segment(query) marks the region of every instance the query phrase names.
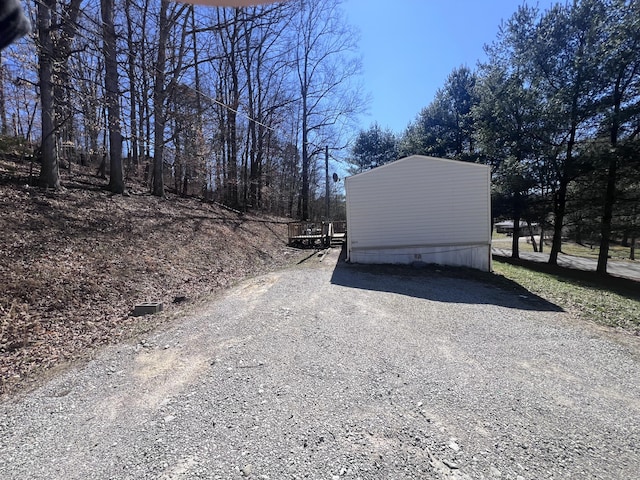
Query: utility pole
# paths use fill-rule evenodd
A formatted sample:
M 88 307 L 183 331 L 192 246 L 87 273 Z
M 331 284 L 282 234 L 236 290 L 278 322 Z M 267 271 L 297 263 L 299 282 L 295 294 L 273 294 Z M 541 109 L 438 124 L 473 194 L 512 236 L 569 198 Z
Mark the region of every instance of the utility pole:
M 326 192 L 325 190 L 326 204 L 326 222 L 330 221 L 330 196 L 329 173 L 329 151 L 328 144 L 325 148 L 325 184 Z

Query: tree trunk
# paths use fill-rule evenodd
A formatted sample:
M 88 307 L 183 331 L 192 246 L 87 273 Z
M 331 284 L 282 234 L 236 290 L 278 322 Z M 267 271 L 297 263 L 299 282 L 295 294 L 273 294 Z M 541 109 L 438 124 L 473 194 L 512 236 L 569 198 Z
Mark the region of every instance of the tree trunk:
M 127 70 L 130 88 L 129 91 L 130 97 L 130 101 L 129 105 L 130 109 L 130 120 L 131 148 L 132 162 L 136 169 L 136 174 L 139 163 L 139 147 L 138 145 L 139 131 L 137 109 L 137 104 L 138 100 L 137 95 L 135 72 L 136 49 L 133 40 L 133 24 L 131 8 L 131 0 L 125 0 L 125 6 L 127 25 L 127 46 L 128 50 L 127 63 Z
M 98 168 L 96 174 L 99 178 L 106 179 L 106 166 L 107 156 L 106 151 L 102 154 L 100 163 Z
M 603 275 L 607 273 L 607 268 L 612 226 L 613 208 L 616 198 L 615 192 L 617 176 L 617 158 L 615 153 L 612 153 L 609 163 L 607 181 L 607 187 L 605 195 L 605 200 L 600 232 L 601 236 L 597 266 L 596 272 Z
M 71 55 L 73 42 L 78 26 L 78 17 L 82 0 L 71 0 L 67 3 L 62 1 L 60 7 L 63 11 L 52 20 L 55 26 L 56 36 L 54 43 L 54 73 L 55 79 L 54 84 L 54 101 L 56 105 L 56 125 L 57 135 L 62 141 L 75 143 L 77 135 L 74 122 L 74 112 L 75 108 L 72 97 L 73 89 L 69 72 L 69 60 Z
M 206 172 L 206 166 L 203 159 L 203 117 L 202 98 L 200 76 L 198 56 L 198 45 L 196 33 L 196 24 L 195 9 L 190 6 L 190 13 L 192 33 L 194 70 L 194 75 L 196 95 L 196 122 L 194 144 L 194 156 L 191 167 L 186 173 L 193 175 L 193 181 L 200 179 L 199 171 Z M 208 189 L 206 176 L 201 185 L 205 201 Z M 184 192 L 188 193 L 187 176 L 185 176 Z
M 538 247 L 535 238 L 534 232 L 530 222 L 527 218 L 527 225 L 529 232 L 530 238 L 534 252 L 538 252 Z
M 231 109 L 228 113 L 228 124 L 229 128 L 227 141 L 229 150 L 227 170 L 229 182 L 228 195 L 229 193 L 228 203 L 233 206 L 238 206 L 239 193 L 238 186 L 238 150 L 237 127 L 237 112 L 240 104 L 240 100 L 237 49 L 238 51 L 238 8 L 234 12 L 232 27 L 233 28 L 230 40 L 230 50 L 228 60 L 230 65 L 231 81 Z
M 44 188 L 52 188 L 58 191 L 61 187 L 59 173 L 58 159 L 55 148 L 55 106 L 53 92 L 53 41 L 51 36 L 52 12 L 56 4 L 56 0 L 43 0 L 37 4 L 38 11 L 37 15 L 38 33 L 40 45 L 39 60 L 39 80 L 40 86 L 42 134 L 41 146 L 42 164 L 40 174 L 40 185 Z
M 122 166 L 122 139 L 120 121 L 118 69 L 116 54 L 116 35 L 113 21 L 114 11 L 114 0 L 101 0 L 103 32 L 103 46 L 105 61 L 105 90 L 108 113 L 109 144 L 110 160 L 110 175 L 109 188 L 112 193 L 121 194 L 125 191 Z
M 513 224 L 512 247 L 512 253 L 511 258 L 517 259 L 521 257 L 519 257 L 519 248 L 520 226 L 520 215 L 514 215 Z
M 566 198 L 568 185 L 568 181 L 565 179 L 561 179 L 558 191 L 555 196 L 554 209 L 554 226 L 551 250 L 548 262 L 551 265 L 557 265 L 558 254 L 560 253 L 562 245 L 562 237 L 563 225 L 566 207 Z
M 257 126 L 255 120 L 257 114 L 255 106 L 251 66 L 250 52 L 249 33 L 245 33 L 246 37 L 245 53 L 247 56 L 246 78 L 248 110 L 251 118 L 248 123 L 247 140 L 248 153 L 249 157 L 248 164 L 249 172 L 244 172 L 245 182 L 244 189 L 245 195 L 245 200 L 253 209 L 259 208 L 257 194 L 258 173 L 257 156 Z
M 160 7 L 158 51 L 155 72 L 155 80 L 153 100 L 154 108 L 154 149 L 153 172 L 153 187 L 152 192 L 154 196 L 164 197 L 163 167 L 164 157 L 164 131 L 166 119 L 164 109 L 164 103 L 166 92 L 165 88 L 166 46 L 169 32 L 169 28 L 167 15 L 168 5 L 168 0 L 161 0 Z
M 551 265 L 557 265 L 558 254 L 561 252 L 563 227 L 566 208 L 566 202 L 569 179 L 569 173 L 572 169 L 573 157 L 573 146 L 574 148 L 578 122 L 577 119 L 577 96 L 575 96 L 573 102 L 571 131 L 566 150 L 566 156 L 558 190 L 554 198 L 554 230 L 551 250 L 548 262 Z
M 621 83 L 621 79 L 619 76 L 615 84 L 613 96 L 613 105 L 614 109 L 610 134 L 611 150 L 608 164 L 607 185 L 605 195 L 601 225 L 601 241 L 599 251 L 597 267 L 597 272 L 602 275 L 606 274 L 612 226 L 613 210 L 616 199 L 616 191 L 618 160 L 616 148 L 617 147 L 620 124 L 620 112 L 622 100 L 622 95 L 620 89 Z
M 4 83 L 5 69 L 2 60 L 2 55 L 0 51 L 0 135 L 6 136 L 9 132 L 6 111 L 6 103 Z
M 139 132 L 139 138 L 144 140 L 140 144 L 140 152 L 144 159 L 145 167 L 145 172 L 153 167 L 149 165 L 151 158 L 151 107 L 148 100 L 150 88 L 150 77 L 153 73 L 147 68 L 141 68 L 141 90 L 139 93 L 139 105 L 138 112 L 140 113 Z M 142 18 L 142 25 L 145 30 L 148 24 L 149 7 L 150 1 L 145 1 L 143 5 Z M 147 49 L 143 44 L 140 50 L 140 64 L 145 67 L 148 63 Z
M 302 93 L 302 171 L 302 182 L 300 219 L 305 221 L 309 219 L 309 169 L 308 146 L 308 118 L 306 88 L 302 88 Z
M 544 226 L 544 219 L 540 219 L 540 233 L 539 248 L 539 252 L 543 254 L 544 248 L 545 237 Z

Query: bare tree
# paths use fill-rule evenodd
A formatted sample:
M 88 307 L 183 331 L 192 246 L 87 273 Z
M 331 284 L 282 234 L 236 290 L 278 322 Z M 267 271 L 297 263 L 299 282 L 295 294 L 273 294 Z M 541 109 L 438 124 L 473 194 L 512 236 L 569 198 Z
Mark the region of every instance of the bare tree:
M 166 114 L 165 103 L 171 91 L 175 87 L 182 68 L 182 58 L 184 54 L 186 31 L 186 23 L 188 16 L 184 16 L 184 24 L 182 28 L 180 47 L 177 55 L 178 61 L 171 78 L 169 85 L 165 87 L 167 60 L 167 48 L 171 30 L 188 6 L 171 3 L 167 0 L 161 0 L 160 5 L 157 60 L 155 67 L 155 80 L 153 100 L 154 122 L 154 151 L 153 174 L 153 186 L 152 193 L 157 196 L 165 196 L 163 173 L 165 142 L 164 132 L 167 119 Z
M 220 53 L 218 67 L 220 110 L 220 135 L 224 161 L 224 202 L 231 206 L 238 207 L 238 185 L 239 181 L 238 172 L 238 111 L 241 99 L 241 56 L 242 12 L 240 8 L 231 10 L 218 7 L 216 11 L 216 17 L 218 40 L 218 46 Z
M 7 114 L 5 92 L 5 70 L 3 62 L 2 54 L 0 51 L 0 134 L 4 136 L 8 134 L 9 129 L 8 127 Z
M 289 48 L 285 41 L 284 33 L 288 26 L 292 6 L 285 4 L 277 4 L 266 7 L 256 7 L 246 11 L 242 62 L 246 80 L 246 108 L 248 116 L 247 134 L 245 151 L 248 158 L 243 171 L 243 202 L 255 208 L 262 208 L 262 187 L 268 186 L 269 180 L 265 176 L 264 163 L 269 161 L 269 149 L 275 138 L 276 130 L 282 123 L 280 117 L 292 102 L 294 94 L 285 90 L 285 81 L 289 65 L 287 56 Z
M 353 88 L 352 82 L 361 71 L 360 58 L 355 55 L 357 35 L 344 21 L 340 8 L 341 0 L 321 0 L 315 1 L 299 0 L 297 20 L 294 26 L 297 37 L 295 43 L 294 66 L 300 100 L 302 169 L 301 210 L 300 214 L 303 219 L 309 218 L 310 180 L 313 156 L 324 151 L 328 131 L 340 121 L 345 121 L 351 118 L 362 109 L 364 104 L 358 96 L 359 90 Z
M 54 66 L 64 66 L 57 73 L 65 78 L 70 49 L 75 33 L 81 0 L 72 0 L 67 4 L 63 5 L 61 14 L 57 13 L 57 0 L 42 0 L 37 3 L 37 25 L 39 44 L 39 81 L 41 100 L 42 124 L 42 141 L 41 145 L 42 165 L 40 175 L 40 182 L 43 187 L 57 189 L 61 188 L 56 147 L 55 135 L 58 127 L 56 114 L 58 110 L 54 93 L 57 80 L 54 76 Z M 63 118 L 59 121 L 64 122 L 67 118 Z
M 138 50 L 136 42 L 134 40 L 134 31 L 135 29 L 132 10 L 133 10 L 132 0 L 125 0 L 125 9 L 127 52 L 127 74 L 129 86 L 129 114 L 131 145 L 130 153 L 131 159 L 136 167 L 139 165 L 139 157 L 140 153 L 139 148 L 140 129 L 138 119 L 138 91 L 136 87 L 136 61 L 138 57 Z
M 101 0 L 101 8 L 103 27 L 103 48 L 105 60 L 105 90 L 108 115 L 110 174 L 109 189 L 114 193 L 122 194 L 125 190 L 122 165 L 122 143 L 120 109 L 118 67 L 116 53 L 116 36 L 114 24 L 114 0 Z
M 53 65 L 54 61 L 53 46 L 53 40 L 51 35 L 52 21 L 52 15 L 56 5 L 56 0 L 43 0 L 37 4 L 37 25 L 40 50 L 39 80 L 42 118 L 42 140 L 41 145 L 42 165 L 40 175 L 40 182 L 41 186 L 57 190 L 61 188 L 58 165 L 58 161 L 55 149 L 55 108 L 53 92 Z
M 81 115 L 82 140 L 81 145 L 85 152 L 80 158 L 84 165 L 96 161 L 99 148 L 99 138 L 100 132 L 104 127 L 101 113 L 102 107 L 103 84 L 102 79 L 104 75 L 104 59 L 100 52 L 87 49 L 72 59 L 70 65 L 71 69 L 75 70 L 76 86 L 79 96 L 79 108 Z
M 157 196 L 164 197 L 163 162 L 164 164 L 164 138 L 165 118 L 164 103 L 166 94 L 165 87 L 166 50 L 170 26 L 170 20 L 167 16 L 169 4 L 169 0 L 161 0 L 160 4 L 158 49 L 155 74 L 155 82 L 153 99 L 154 107 L 154 150 L 153 173 L 153 182 L 152 193 Z

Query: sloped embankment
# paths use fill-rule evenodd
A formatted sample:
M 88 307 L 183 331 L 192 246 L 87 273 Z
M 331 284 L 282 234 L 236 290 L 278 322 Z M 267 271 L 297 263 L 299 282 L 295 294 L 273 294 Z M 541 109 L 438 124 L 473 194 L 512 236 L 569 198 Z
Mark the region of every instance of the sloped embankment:
M 0 164 L 0 339 L 0 393 L 6 393 L 50 368 L 70 360 L 87 357 L 94 348 L 151 328 L 167 316 L 133 317 L 129 315 L 135 303 L 161 300 L 169 313 L 181 307 L 184 299 L 194 299 L 223 288 L 243 278 L 285 266 L 300 257 L 300 253 L 286 246 L 286 227 L 284 220 L 252 215 L 242 215 L 197 199 L 179 198 L 160 199 L 139 191 L 127 197 L 113 195 L 99 188 L 92 177 L 79 174 L 65 182 L 66 190 L 59 193 L 48 193 L 27 185 L 25 180 L 9 172 L 7 162 Z

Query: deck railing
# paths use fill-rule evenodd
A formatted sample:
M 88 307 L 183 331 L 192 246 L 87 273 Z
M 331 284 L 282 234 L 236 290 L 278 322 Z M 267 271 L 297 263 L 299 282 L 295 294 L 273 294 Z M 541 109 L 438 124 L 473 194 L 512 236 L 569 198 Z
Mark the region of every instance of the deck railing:
M 290 222 L 288 225 L 288 232 L 289 244 L 292 245 L 297 244 L 311 246 L 318 242 L 323 246 L 329 246 L 335 230 L 333 222 Z
M 332 221 L 333 229 L 334 233 L 338 234 L 342 234 L 346 233 L 347 229 L 347 222 L 345 221 L 334 221 L 333 223 Z

